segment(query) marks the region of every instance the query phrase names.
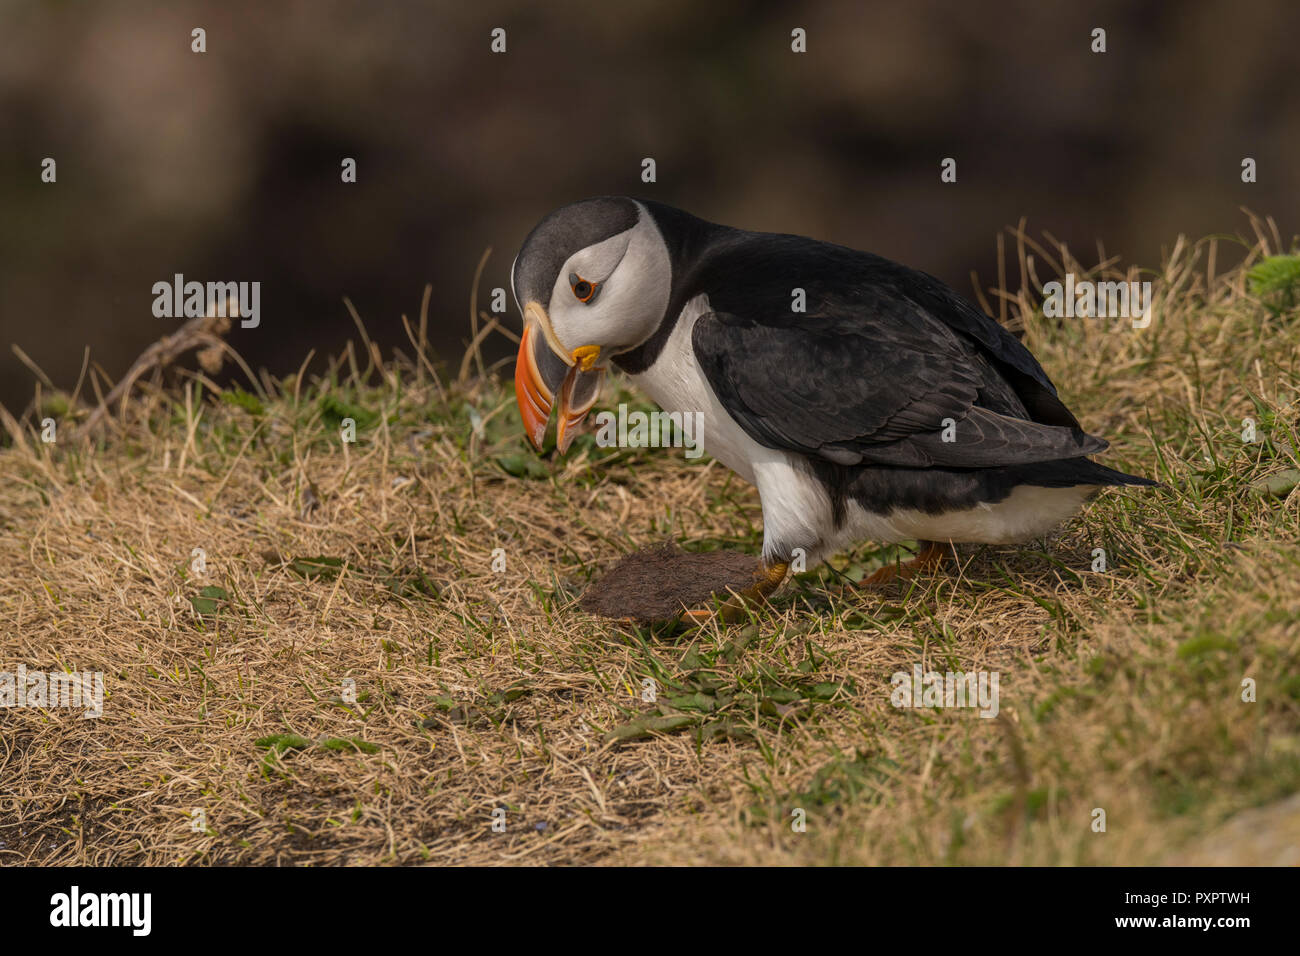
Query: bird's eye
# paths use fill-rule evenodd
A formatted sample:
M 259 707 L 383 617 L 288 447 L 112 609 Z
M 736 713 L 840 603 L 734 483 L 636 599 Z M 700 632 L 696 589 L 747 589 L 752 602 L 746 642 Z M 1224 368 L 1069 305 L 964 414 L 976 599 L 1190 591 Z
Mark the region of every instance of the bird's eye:
M 573 293 L 578 300 L 585 303 L 589 303 L 595 296 L 597 291 L 597 284 L 584 279 L 575 274 L 570 274 L 569 279 Z

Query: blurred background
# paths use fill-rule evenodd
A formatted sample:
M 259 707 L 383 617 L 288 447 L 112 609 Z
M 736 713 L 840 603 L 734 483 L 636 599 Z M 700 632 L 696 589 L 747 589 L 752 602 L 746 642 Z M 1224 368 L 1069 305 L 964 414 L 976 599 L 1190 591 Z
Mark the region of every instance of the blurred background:
M 876 252 L 939 276 L 969 297 L 971 269 L 995 281 L 995 234 L 1026 215 L 1031 235 L 1047 230 L 1093 262 L 1097 240 L 1126 261 L 1155 266 L 1178 234 L 1246 233 L 1241 205 L 1276 218 L 1285 238 L 1300 229 L 1299 5 L 1292 0 L 1061 3 L 834 0 L 800 5 L 687 0 L 378 3 L 352 0 L 0 2 L 0 31 L 0 401 L 18 411 L 32 398 L 34 377 L 8 347 L 15 342 L 63 389 L 75 384 L 85 350 L 113 377 L 180 320 L 154 318 L 152 285 L 178 273 L 202 281 L 261 281 L 261 327 L 232 332 L 231 342 L 251 364 L 282 374 L 356 336 L 341 297 L 351 297 L 376 342 L 409 350 L 399 315 L 416 318 L 424 284 L 433 283 L 430 330 L 441 359 L 457 362 L 470 333 L 468 306 L 475 267 L 487 246 L 494 250 L 478 288 L 481 305 L 501 285 L 524 235 L 549 209 L 590 194 L 644 195 L 738 227 L 805 234 Z M 1257 159 L 1258 183 L 1241 183 L 1241 159 Z M 342 158 L 357 159 L 357 184 L 340 182 Z M 957 159 L 957 183 L 940 182 L 942 158 Z M 57 184 L 40 182 L 43 158 L 57 159 Z M 1090 52 L 1092 28 L 1106 29 L 1107 53 Z M 658 182 L 641 183 L 642 158 L 656 159 Z M 190 52 L 193 28 L 206 29 L 207 53 Z M 794 27 L 807 30 L 807 53 L 790 51 Z M 506 53 L 489 50 L 493 28 L 506 29 Z

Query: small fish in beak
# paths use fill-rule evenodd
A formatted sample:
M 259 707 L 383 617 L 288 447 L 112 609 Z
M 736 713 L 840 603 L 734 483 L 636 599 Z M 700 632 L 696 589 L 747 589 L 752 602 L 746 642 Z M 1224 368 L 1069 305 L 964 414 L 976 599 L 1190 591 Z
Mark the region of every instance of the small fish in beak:
M 516 398 L 528 439 L 538 451 L 542 450 L 550 414 L 558 396 L 560 406 L 555 443 L 562 454 L 569 448 L 581 423 L 597 400 L 605 369 L 593 366 L 599 355 L 599 347 L 587 346 L 576 349 L 572 358 L 567 358 L 553 350 L 544 328 L 545 312 L 533 302 L 525 311 L 526 322 L 515 369 Z

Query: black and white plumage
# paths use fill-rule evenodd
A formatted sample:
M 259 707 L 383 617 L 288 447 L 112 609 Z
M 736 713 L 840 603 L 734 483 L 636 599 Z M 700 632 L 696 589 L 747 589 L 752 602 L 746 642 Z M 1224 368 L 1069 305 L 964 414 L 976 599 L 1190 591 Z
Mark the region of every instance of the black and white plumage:
M 512 269 L 512 283 L 526 320 L 516 381 L 528 435 L 539 448 L 552 402 L 560 401 L 560 447 L 595 400 L 601 364 L 608 359 L 666 411 L 704 412 L 706 451 L 758 488 L 764 517 L 764 563 L 779 568 L 800 548 L 810 561 L 864 540 L 1015 543 L 1044 534 L 1065 520 L 1102 486 L 1155 484 L 1090 461 L 1108 443 L 1083 432 L 1036 359 L 1014 336 L 939 280 L 877 256 L 798 236 L 748 232 L 710 223 L 663 204 L 615 197 L 578 202 L 552 213 L 527 237 Z M 792 309 L 796 289 L 803 289 L 806 312 Z

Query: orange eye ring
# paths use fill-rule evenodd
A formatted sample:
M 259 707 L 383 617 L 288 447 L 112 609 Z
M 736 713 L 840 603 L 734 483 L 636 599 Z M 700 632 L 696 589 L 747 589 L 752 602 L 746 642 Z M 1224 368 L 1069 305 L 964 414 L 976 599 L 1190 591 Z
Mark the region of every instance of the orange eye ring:
M 581 277 L 576 274 L 570 274 L 569 279 L 573 293 L 578 300 L 584 303 L 589 303 L 595 296 L 598 290 L 598 283 L 592 282 Z

